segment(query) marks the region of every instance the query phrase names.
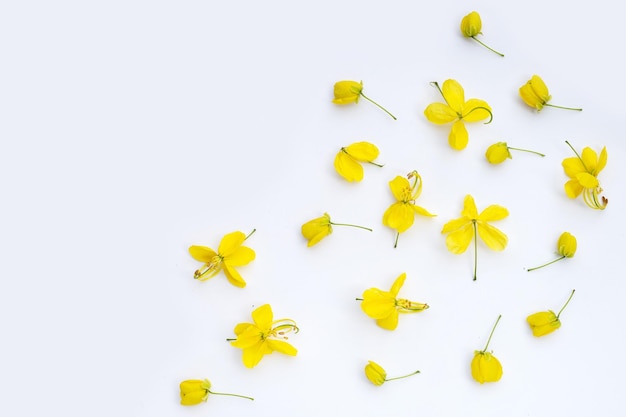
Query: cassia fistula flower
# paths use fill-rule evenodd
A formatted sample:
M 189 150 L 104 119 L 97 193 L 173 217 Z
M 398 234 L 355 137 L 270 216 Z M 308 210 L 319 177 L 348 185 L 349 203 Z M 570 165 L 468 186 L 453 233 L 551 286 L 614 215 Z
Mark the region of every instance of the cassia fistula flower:
M 464 17 L 461 22 L 460 26 L 461 32 L 464 37 L 470 38 L 474 40 L 486 48 L 504 58 L 504 55 L 488 46 L 475 37 L 480 34 L 482 36 L 482 22 L 480 16 L 475 10 Z
M 465 252 L 473 238 L 475 251 L 474 254 L 474 274 L 473 279 L 476 280 L 477 262 L 477 237 L 480 236 L 481 238 L 490 249 L 498 251 L 504 250 L 508 241 L 507 235 L 487 222 L 501 220 L 507 217 L 509 213 L 506 208 L 498 205 L 490 205 L 479 214 L 472 195 L 467 195 L 464 200 L 464 207 L 461 213 L 461 217 L 445 224 L 442 230 L 442 234 L 449 234 L 446 238 L 446 245 L 449 251 L 455 254 L 461 254 Z
M 414 170 L 408 174 L 406 178 L 397 175 L 389 184 L 392 193 L 396 200 L 384 213 L 382 221 L 385 226 L 397 230 L 394 248 L 397 246 L 399 235 L 407 230 L 413 225 L 416 214 L 429 217 L 434 217 L 435 215 L 430 213 L 422 207 L 415 204 L 416 199 L 421 195 L 423 182 L 421 177 L 418 172 Z M 408 181 L 412 179 L 413 185 Z
M 205 264 L 194 273 L 194 278 L 201 281 L 205 281 L 217 274 L 222 268 L 228 280 L 233 285 L 242 288 L 247 285 L 235 267 L 246 265 L 255 259 L 255 253 L 251 248 L 241 245 L 257 230 L 255 229 L 247 236 L 239 231 L 230 233 L 224 236 L 220 243 L 217 253 L 211 248 L 204 246 L 191 246 L 188 251 L 194 259 Z
M 362 299 L 356 299 L 361 301 L 361 308 L 368 316 L 376 320 L 377 325 L 387 330 L 393 330 L 397 328 L 399 316 L 400 313 L 417 313 L 429 308 L 428 304 L 414 302 L 406 299 L 397 298 L 398 294 L 406 279 L 406 273 L 403 273 L 397 277 L 389 291 L 381 290 L 377 288 L 371 288 L 364 291 Z
M 486 151 L 485 156 L 488 162 L 492 164 L 499 164 L 503 162 L 507 159 L 513 159 L 510 150 L 512 150 L 533 153 L 540 156 L 544 157 L 545 155 L 538 152 L 525 149 L 511 147 L 510 148 L 506 142 L 498 142 L 488 147 Z
M 359 162 L 364 162 L 381 167 L 383 166 L 373 162 L 379 156 L 379 150 L 374 144 L 367 142 L 357 142 L 346 147 L 342 147 L 336 156 L 334 162 L 335 169 L 345 180 L 352 182 L 360 182 L 363 178 L 364 173 L 363 168 Z
M 358 82 L 346 80 L 342 81 L 336 82 L 334 86 L 334 98 L 332 102 L 340 105 L 354 103 L 358 103 L 360 97 L 362 97 L 369 101 L 384 111 L 395 120 L 397 120 L 395 116 L 379 104 L 363 94 L 363 81 Z
M 560 256 L 559 258 L 537 267 L 531 268 L 527 270 L 529 272 L 534 270 L 539 269 L 556 262 L 566 258 L 570 258 L 574 256 L 577 248 L 577 241 L 575 237 L 571 233 L 567 232 L 563 232 L 560 236 L 557 242 L 557 252 Z
M 292 332 L 297 333 L 299 330 L 295 322 L 291 319 L 284 319 L 274 320 L 271 306 L 268 303 L 259 307 L 252 312 L 253 323 L 246 322 L 237 324 L 234 331 L 237 337 L 236 339 L 227 339 L 233 346 L 243 350 L 242 359 L 245 366 L 249 368 L 256 366 L 265 355 L 273 353 L 274 351 L 296 357 L 297 349 L 287 342 L 288 334 Z
M 547 103 L 552 99 L 548 89 L 542 78 L 537 75 L 533 75 L 527 83 L 520 87 L 519 92 L 520 96 L 525 103 L 529 106 L 536 109 L 537 111 L 541 111 L 546 106 L 577 111 L 582 111 L 582 108 L 575 108 L 559 106 Z
M 400 377 L 388 378 L 385 370 L 377 363 L 372 361 L 368 361 L 368 363 L 365 367 L 364 371 L 367 378 L 371 383 L 377 386 L 383 385 L 386 382 L 390 381 L 405 378 L 421 372 L 418 370 L 410 374 L 405 375 Z
M 500 315 L 493 327 L 484 350 L 479 351 L 475 351 L 474 356 L 471 362 L 471 372 L 473 379 L 482 384 L 486 382 L 496 382 L 501 379 L 503 372 L 501 363 L 492 353 L 487 351 L 491 339 L 498 323 L 502 315 Z
M 605 146 L 601 151 L 599 157 L 595 151 L 588 147 L 584 148 L 581 156 L 567 140 L 567 143 L 577 156 L 564 159 L 562 163 L 565 173 L 570 179 L 565 184 L 564 188 L 568 197 L 574 199 L 582 194 L 584 202 L 590 207 L 594 209 L 604 210 L 608 203 L 608 199 L 600 195 L 603 191 L 597 177 L 607 164 L 608 154 Z
M 527 321 L 535 337 L 540 337 L 551 333 L 561 327 L 560 315 L 570 301 L 574 294 L 575 290 L 573 290 L 565 304 L 561 309 L 557 315 L 552 310 L 535 313 L 528 316 Z
M 181 405 L 188 406 L 200 404 L 202 402 L 206 402 L 210 394 L 216 395 L 233 396 L 253 400 L 253 398 L 246 396 L 236 394 L 224 393 L 220 393 L 211 391 L 211 382 L 207 379 L 202 380 L 186 380 L 180 383 L 180 391 Z
M 332 226 L 345 226 L 354 227 L 370 231 L 371 233 L 372 229 L 356 225 L 332 222 L 327 212 L 323 216 L 309 221 L 302 225 L 301 232 L 304 238 L 308 240 L 307 246 L 310 247 L 316 244 L 324 238 L 332 233 Z
M 483 100 L 473 98 L 465 101 L 464 93 L 464 89 L 456 80 L 448 79 L 443 84 L 441 89 L 437 82 L 430 83 L 435 86 L 444 98 L 445 103 L 431 103 L 424 111 L 426 118 L 431 122 L 437 124 L 444 124 L 453 123 L 448 139 L 450 147 L 456 150 L 462 150 L 467 146 L 469 138 L 464 122 L 474 122 L 489 119 L 485 124 L 490 123 L 493 118 L 492 112 L 490 106 Z

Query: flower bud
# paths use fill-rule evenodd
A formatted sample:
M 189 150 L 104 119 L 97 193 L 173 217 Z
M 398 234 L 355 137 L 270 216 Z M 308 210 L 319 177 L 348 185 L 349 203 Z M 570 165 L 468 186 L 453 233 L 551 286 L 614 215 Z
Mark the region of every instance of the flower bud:
M 547 87 L 543 80 L 538 75 L 533 75 L 531 79 L 519 89 L 519 93 L 523 101 L 529 106 L 535 108 L 540 111 L 551 98 Z
M 551 311 L 547 311 L 535 313 L 527 317 L 527 321 L 531 328 L 532 332 L 535 337 L 540 337 L 551 333 L 561 327 L 561 323 L 559 319 L 554 312 L 550 310 Z
M 372 361 L 368 361 L 368 363 L 365 367 L 365 374 L 369 381 L 378 386 L 382 385 L 386 380 L 387 375 L 385 370 L 381 366 L 376 363 Z
M 503 374 L 501 362 L 489 352 L 483 351 L 475 351 L 474 357 L 471 363 L 471 369 L 472 377 L 478 382 L 482 384 L 486 382 L 496 382 L 500 380 Z
M 336 104 L 341 104 L 358 103 L 360 96 L 361 92 L 363 88 L 362 82 L 350 81 L 340 81 L 334 84 L 334 99 L 331 101 Z
M 204 380 L 186 380 L 180 383 L 180 390 L 181 404 L 186 406 L 197 405 L 207 400 L 211 386 L 211 383 L 206 379 Z
M 577 241 L 575 237 L 568 232 L 563 232 L 558 240 L 557 247 L 558 253 L 563 256 L 570 258 L 574 256 L 577 248 Z
M 460 27 L 462 34 L 466 37 L 473 37 L 481 33 L 482 24 L 480 16 L 477 12 L 473 11 L 462 19 Z
M 499 164 L 503 162 L 508 158 L 508 159 L 512 158 L 508 147 L 506 142 L 499 142 L 490 146 L 489 146 L 485 154 L 486 158 L 490 164 Z

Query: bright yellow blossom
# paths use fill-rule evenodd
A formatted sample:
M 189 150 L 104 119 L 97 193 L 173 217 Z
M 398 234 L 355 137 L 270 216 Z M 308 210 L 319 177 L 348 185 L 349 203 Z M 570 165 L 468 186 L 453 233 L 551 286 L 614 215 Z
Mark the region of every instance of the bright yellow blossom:
M 465 253 L 473 237 L 475 250 L 474 257 L 474 275 L 473 279 L 476 280 L 477 258 L 477 236 L 480 236 L 487 246 L 493 250 L 500 251 L 505 249 L 508 241 L 507 235 L 487 222 L 500 220 L 506 218 L 509 213 L 507 209 L 498 205 L 492 205 L 488 207 L 479 214 L 472 196 L 468 194 L 464 200 L 464 207 L 461 213 L 461 217 L 450 221 L 443 226 L 442 233 L 444 234 L 448 233 L 446 240 L 446 244 L 449 251 L 455 254 L 460 254 Z
M 494 164 L 499 164 L 503 162 L 507 159 L 512 159 L 512 154 L 511 156 L 510 150 L 522 151 L 536 154 L 544 157 L 545 155 L 538 152 L 533 151 L 519 148 L 509 147 L 506 142 L 498 142 L 488 147 L 486 151 L 485 156 L 489 163 Z
M 560 236 L 557 242 L 557 253 L 562 256 L 554 260 L 540 266 L 528 269 L 528 272 L 541 268 L 566 258 L 570 258 L 574 256 L 577 248 L 577 241 L 575 237 L 568 232 L 563 232 Z
M 194 259 L 205 264 L 194 273 L 194 278 L 204 282 L 216 274 L 223 268 L 228 280 L 231 284 L 241 288 L 245 287 L 246 283 L 238 272 L 235 267 L 246 265 L 256 258 L 255 252 L 250 248 L 241 244 L 257 230 L 255 229 L 247 236 L 239 231 L 230 233 L 224 236 L 220 243 L 217 253 L 209 247 L 201 246 L 191 246 L 188 251 Z
M 334 162 L 334 166 L 336 170 L 342 177 L 351 182 L 353 181 L 360 182 L 363 178 L 363 168 L 358 162 L 366 162 L 381 167 L 383 166 L 372 162 L 379 156 L 379 150 L 375 145 L 368 142 L 357 142 L 346 147 L 342 147 L 336 156 Z
M 482 34 L 481 30 L 482 28 L 482 23 L 480 15 L 477 12 L 473 11 L 462 19 L 460 27 L 462 34 L 466 37 L 471 38 L 483 46 L 495 53 L 503 57 L 504 55 L 488 46 L 476 38 L 477 35 Z
M 301 230 L 302 235 L 308 240 L 307 246 L 310 247 L 316 244 L 324 238 L 332 233 L 332 226 L 347 226 L 359 228 L 367 230 L 371 232 L 372 229 L 361 226 L 350 224 L 336 223 L 332 222 L 327 212 L 323 216 L 309 221 L 302 225 Z
M 368 363 L 365 367 L 364 371 L 367 379 L 375 385 L 379 386 L 389 381 L 400 379 L 420 373 L 420 371 L 418 370 L 410 374 L 398 377 L 391 378 L 387 378 L 386 371 L 377 363 L 372 361 L 368 361 Z
M 245 366 L 251 368 L 258 364 L 264 355 L 273 353 L 274 351 L 293 356 L 297 355 L 297 349 L 287 342 L 287 334 L 293 331 L 297 333 L 299 330 L 294 320 L 288 319 L 273 320 L 273 313 L 270 305 L 266 304 L 259 307 L 252 312 L 252 318 L 254 323 L 238 323 L 233 331 L 237 335 L 237 339 L 228 339 L 234 347 L 241 348 L 243 351 L 242 359 Z
M 565 304 L 561 309 L 557 315 L 552 310 L 535 313 L 528 316 L 527 321 L 535 337 L 540 337 L 551 333 L 561 327 L 561 323 L 559 319 L 560 315 L 574 295 L 575 290 L 573 290 Z
M 492 330 L 486 345 L 482 351 L 476 351 L 471 362 L 471 373 L 473 378 L 478 382 L 482 384 L 486 382 L 496 382 L 501 379 L 503 372 L 501 363 L 492 353 L 487 351 L 493 333 L 501 317 L 499 316 Z
M 202 380 L 186 380 L 180 383 L 180 389 L 181 405 L 190 406 L 199 404 L 207 401 L 209 394 L 217 395 L 234 396 L 251 400 L 255 400 L 253 398 L 237 394 L 219 393 L 210 391 L 211 387 L 211 382 L 207 379 Z
M 359 98 L 362 97 L 369 101 L 384 111 L 395 120 L 397 120 L 395 116 L 382 106 L 363 94 L 363 81 L 359 82 L 346 80 L 347 81 L 340 81 L 335 83 L 334 88 L 334 98 L 332 102 L 340 105 L 354 103 L 358 103 Z
M 542 78 L 537 75 L 533 75 L 530 80 L 519 89 L 520 96 L 527 105 L 540 111 L 546 106 L 569 110 L 582 111 L 582 108 L 576 108 L 566 107 L 549 104 L 548 102 L 551 98 L 548 88 Z
M 398 294 L 406 279 L 406 273 L 402 273 L 395 281 L 389 291 L 384 291 L 377 288 L 371 288 L 364 291 L 362 299 L 356 299 L 361 301 L 361 309 L 370 317 L 376 320 L 377 325 L 388 330 L 394 330 L 398 324 L 399 313 L 413 313 L 420 312 L 430 307 L 427 304 L 419 303 L 405 299 L 397 298 Z
M 577 197 L 582 193 L 583 199 L 588 206 L 594 209 L 604 210 L 608 203 L 608 199 L 600 195 L 603 191 L 597 177 L 606 165 L 608 156 L 605 146 L 602 150 L 599 157 L 594 150 L 586 146 L 582 152 L 582 157 L 566 140 L 566 142 L 577 156 L 564 159 L 562 163 L 565 173 L 570 179 L 564 186 L 567 196 L 573 199 Z
M 467 145 L 469 137 L 464 122 L 474 122 L 483 120 L 489 118 L 486 124 L 490 123 L 493 117 L 490 106 L 483 100 L 473 98 L 466 101 L 465 100 L 463 87 L 456 80 L 448 79 L 443 84 L 441 89 L 436 81 L 432 83 L 441 93 L 446 103 L 432 103 L 425 109 L 424 114 L 429 121 L 436 124 L 442 124 L 453 123 L 448 139 L 450 145 L 454 150 L 463 150 Z
M 422 207 L 415 205 L 416 199 L 421 195 L 423 182 L 421 176 L 415 170 L 408 174 L 406 178 L 397 175 L 389 184 L 392 193 L 397 201 L 390 206 L 384 213 L 382 221 L 384 225 L 397 231 L 394 247 L 398 246 L 397 245 L 399 234 L 405 232 L 413 225 L 415 214 L 431 217 L 435 216 Z M 413 179 L 413 184 L 408 183 L 410 179 Z

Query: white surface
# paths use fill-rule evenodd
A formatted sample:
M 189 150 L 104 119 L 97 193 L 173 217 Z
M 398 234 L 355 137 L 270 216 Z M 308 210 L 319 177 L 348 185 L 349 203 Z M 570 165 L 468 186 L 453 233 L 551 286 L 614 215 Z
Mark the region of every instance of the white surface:
M 412 414 L 434 416 L 500 416 L 613 415 L 619 407 L 625 364 L 622 254 L 624 198 L 623 76 L 621 14 L 612 12 L 615 2 L 537 1 L 503 2 L 316 1 L 244 1 L 238 2 L 174 1 L 7 1 L 0 9 L 0 78 L 1 290 L 0 414 L 14 417 L 57 414 L 68 416 L 167 416 L 202 415 L 315 416 Z M 470 192 L 480 208 L 499 203 L 510 209 L 510 217 L 495 224 L 510 237 L 506 251 L 496 254 L 480 243 L 478 282 L 471 281 L 472 251 L 458 257 L 446 251 L 441 225 L 460 215 L 463 197 Z M 289 340 L 300 350 L 295 359 L 274 353 L 250 371 L 241 364 L 241 352 L 225 342 L 236 323 L 249 320 L 252 307 L 271 302 L 276 316 L 295 318 L 302 331 Z M 424 120 L 423 108 L 442 97 L 428 82 L 456 78 L 469 96 L 486 100 L 494 110 L 493 124 L 470 123 L 468 149 L 458 153 L 447 146 L 448 126 L 438 127 Z M 258 259 L 240 271 L 249 284 L 244 290 L 229 285 L 222 274 L 203 284 L 191 278 L 199 264 L 186 253 L 190 244 L 217 246 L 224 233 L 258 229 L 248 242 Z M 578 149 L 607 147 L 610 159 L 600 178 L 610 205 L 600 213 L 564 196 L 561 159 L 572 156 L 566 138 Z M 354 300 L 368 287 L 387 288 L 402 271 L 408 273 L 402 296 L 431 304 L 428 312 L 403 316 L 396 332 L 380 330 Z M 393 250 L 394 232 L 381 225 L 382 213 L 393 201 L 387 182 L 416 168 L 424 177 L 424 190 L 417 203 L 439 215 L 433 219 L 419 217 Z M 367 166 L 363 183 L 349 185 L 333 171 L 332 161 L 339 148 L 362 139 L 378 144 L 384 169 Z M 498 314 L 504 315 L 490 346 L 505 368 L 500 383 L 480 385 L 471 379 L 469 365 L 474 349 L 481 349 Z M 218 391 L 252 395 L 256 402 L 216 396 L 196 408 L 180 407 L 177 386 L 182 379 L 207 377 Z M 556 104 L 584 107 L 582 114 L 548 108 L 538 114 L 521 103 L 516 91 L 535 72 L 544 78 Z M 364 80 L 364 92 L 397 115 L 396 122 L 367 102 L 341 108 L 330 103 L 333 83 L 343 79 Z M 335 221 L 372 226 L 375 232 L 341 228 L 311 249 L 300 235 L 300 224 L 327 211 Z M 556 333 L 535 340 L 525 322 L 527 314 L 547 309 L 558 310 L 574 287 L 577 291 Z M 474 9 L 483 15 L 483 41 L 506 54 L 503 59 L 459 35 L 460 19 Z M 547 153 L 545 158 L 519 153 L 501 166 L 489 166 L 482 155 L 489 144 L 499 141 Z M 565 230 L 579 238 L 576 257 L 529 274 L 524 269 L 553 259 L 556 239 Z M 393 376 L 421 369 L 422 374 L 374 388 L 363 376 L 366 360 L 377 360 Z

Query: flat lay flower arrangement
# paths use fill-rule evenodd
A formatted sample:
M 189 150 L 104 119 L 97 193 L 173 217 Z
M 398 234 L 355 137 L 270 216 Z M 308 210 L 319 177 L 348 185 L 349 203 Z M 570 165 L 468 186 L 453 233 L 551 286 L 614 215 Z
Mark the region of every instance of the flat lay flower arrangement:
M 423 239 L 447 249 L 450 263 L 472 261 L 466 278 L 481 286 L 481 271 L 489 268 L 489 264 L 481 261 L 481 253 L 488 251 L 501 252 L 509 249 L 510 237 L 507 231 L 507 223 L 533 220 L 520 218 L 514 207 L 504 207 L 497 195 L 475 198 L 470 190 L 450 189 L 443 192 L 458 195 L 458 206 L 448 207 L 421 204 L 422 193 L 434 195 L 443 193 L 428 187 L 429 179 L 416 165 L 405 172 L 389 172 L 390 161 L 384 159 L 384 147 L 375 141 L 346 138 L 343 143 L 337 143 L 334 160 L 318 160 L 317 164 L 335 167 L 335 181 L 343 181 L 357 187 L 372 175 L 388 177 L 388 187 L 372 198 L 388 202 L 387 208 L 365 224 L 356 224 L 356 219 L 333 216 L 333 207 L 318 207 L 319 217 L 307 218 L 304 214 L 300 223 L 291 226 L 302 235 L 302 245 L 314 251 L 339 233 L 350 233 L 360 240 L 373 239 L 371 230 L 382 227 L 391 230 L 390 251 L 413 243 L 402 238 L 404 233 L 427 222 L 436 222 L 441 232 L 436 235 L 415 233 L 411 239 Z M 248 317 L 219 317 L 232 325 L 232 333 L 223 335 L 224 342 L 241 351 L 241 363 L 231 364 L 251 369 L 272 364 L 262 363 L 265 356 L 273 354 L 298 361 L 298 351 L 307 347 L 298 342 L 298 333 L 309 331 L 298 326 L 297 312 L 285 311 L 279 303 L 255 305 Z M 472 98 L 467 91 L 480 97 L 480 85 L 465 86 L 460 79 L 428 80 L 437 98 L 425 107 L 418 116 L 435 125 L 448 126 L 447 137 L 440 137 L 442 130 L 433 130 L 429 140 L 445 144 L 450 152 L 463 152 L 474 140 L 473 124 L 483 123 L 487 130 L 500 111 L 482 98 Z M 516 331 L 537 337 L 559 337 L 551 334 L 562 326 L 561 317 L 566 317 L 565 306 L 577 303 L 573 287 L 570 294 L 553 294 L 554 304 L 539 312 L 526 311 L 526 328 L 512 323 L 498 311 L 494 311 L 493 320 L 475 328 L 476 336 L 489 335 L 475 350 L 466 364 L 467 374 L 479 385 L 495 383 L 516 376 L 507 372 L 506 352 L 499 347 L 502 326 L 517 326 Z M 394 272 L 403 265 L 389 265 L 389 275 L 368 280 L 350 302 L 362 312 L 361 319 L 389 333 L 413 320 L 431 320 L 431 309 L 447 308 L 443 305 L 431 306 L 418 292 L 414 294 L 402 289 L 406 282 L 414 280 L 425 286 L 423 278 L 403 272 L 393 280 Z M 258 278 L 246 273 L 246 266 L 256 259 L 255 236 L 268 231 L 254 229 L 250 231 L 232 231 L 222 236 L 207 236 L 205 242 L 190 242 L 189 254 L 198 264 L 196 272 L 190 271 L 189 278 L 197 280 L 199 285 L 211 285 L 211 280 L 224 279 L 246 292 L 246 282 Z M 574 204 L 585 205 L 591 213 L 597 214 L 606 209 L 609 201 L 601 184 L 601 173 L 608 163 L 608 149 L 595 149 L 587 144 L 558 138 L 567 157 L 562 160 L 562 192 Z M 333 106 L 375 106 L 390 123 L 400 123 L 388 103 L 379 103 L 375 97 L 375 87 L 364 80 L 339 80 L 331 87 Z M 554 104 L 546 83 L 539 75 L 529 74 L 529 80 L 520 80 L 520 84 L 499 86 L 513 91 L 518 99 L 539 114 L 548 111 L 570 111 L 575 118 L 583 109 Z M 545 241 L 555 238 L 554 251 L 528 265 L 520 265 L 531 275 L 537 270 L 557 269 L 563 262 L 574 262 L 578 244 L 575 234 L 576 224 L 572 224 L 570 230 L 546 230 Z M 410 384 L 412 379 L 429 377 L 419 366 L 429 358 L 414 357 L 414 362 L 388 376 L 385 364 L 373 357 L 361 365 L 364 373 L 353 375 L 375 385 Z M 212 383 L 219 384 L 219 375 L 191 375 L 179 384 L 181 405 L 198 405 L 220 395 L 252 400 L 251 396 L 213 390 Z M 516 143 L 499 141 L 485 148 L 483 164 L 498 165 L 525 153 L 530 158 L 545 158 L 544 149 L 528 149 L 519 138 Z M 473 11 L 460 21 L 460 35 L 488 49 L 477 53 L 494 53 L 504 60 L 506 53 L 485 44 L 480 13 Z M 575 322 L 567 321 L 567 331 L 582 331 Z

